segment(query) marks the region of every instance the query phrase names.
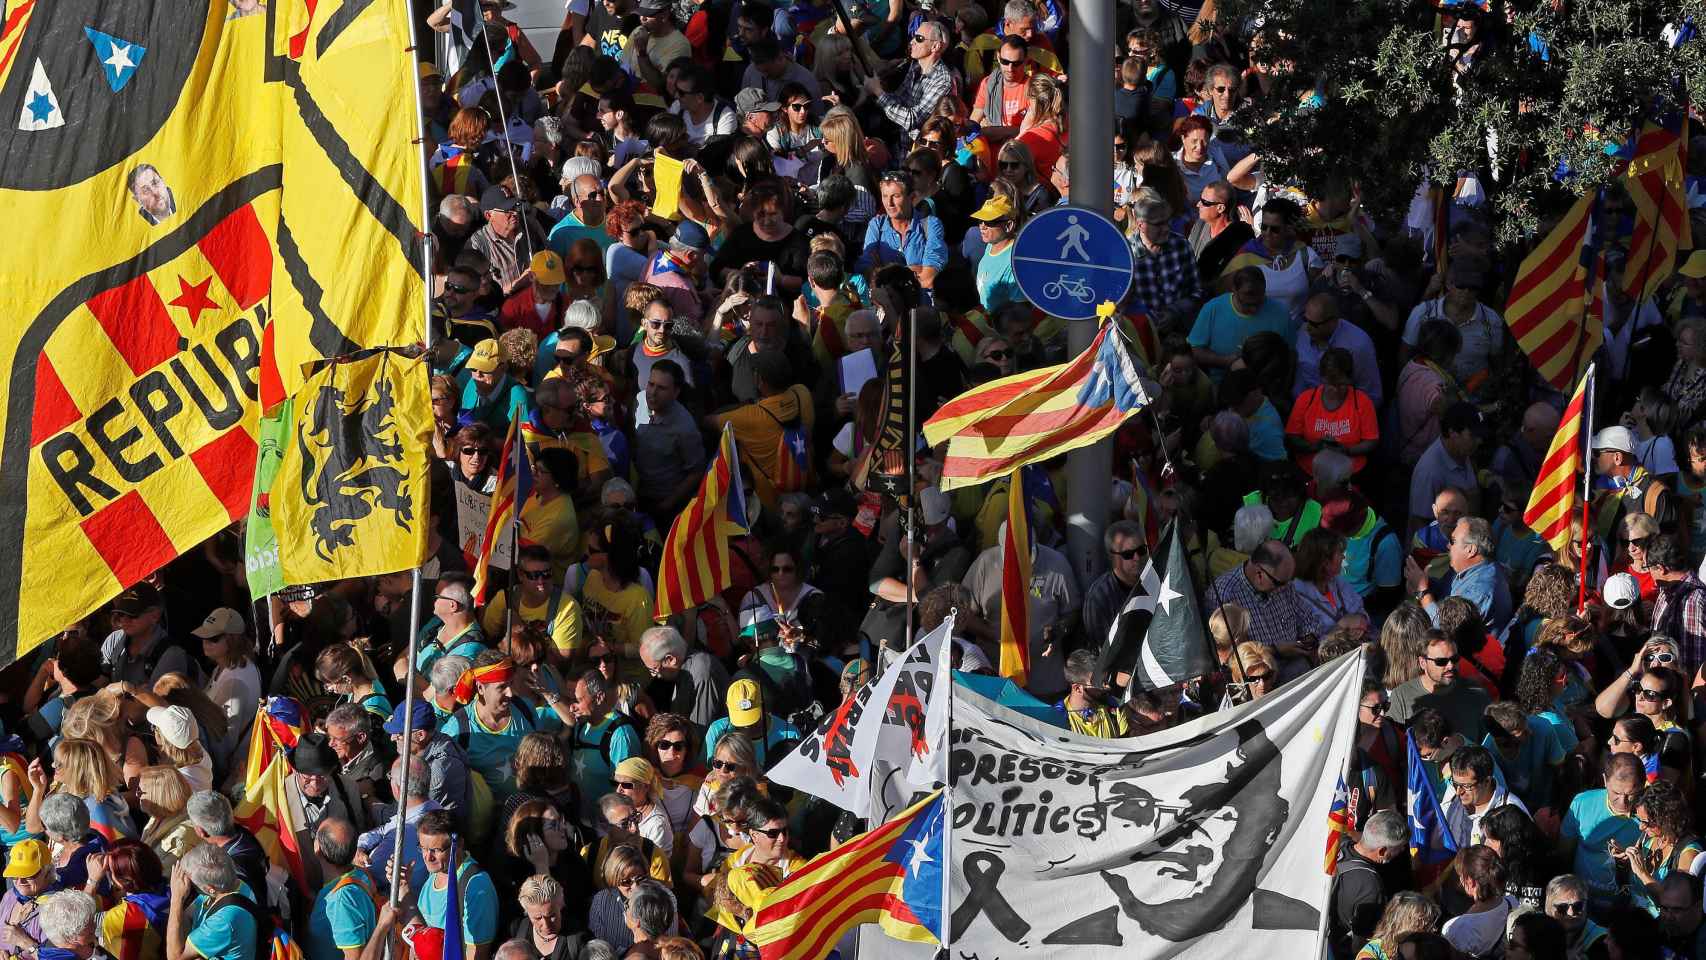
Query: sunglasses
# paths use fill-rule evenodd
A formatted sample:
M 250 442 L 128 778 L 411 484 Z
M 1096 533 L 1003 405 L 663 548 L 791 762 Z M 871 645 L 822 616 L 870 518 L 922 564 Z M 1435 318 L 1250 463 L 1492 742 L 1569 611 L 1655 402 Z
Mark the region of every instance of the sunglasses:
M 1275 575 L 1273 571 L 1264 566 L 1257 566 L 1277 588 L 1283 587 L 1291 582 L 1290 578 L 1282 580 Z
M 1668 691 L 1656 690 L 1642 686 L 1636 690 L 1636 696 L 1640 699 L 1652 702 L 1656 702 L 1663 699 L 1668 695 Z
M 1381 716 L 1387 714 L 1390 710 L 1390 704 L 1386 702 L 1371 704 L 1362 704 L 1363 708 L 1368 710 L 1373 716 Z
M 1271 679 L 1271 672 L 1264 671 L 1262 672 L 1246 672 L 1245 677 L 1248 682 L 1255 683 L 1265 683 Z
M 645 878 L 641 876 L 633 876 L 620 879 L 617 883 L 618 888 L 624 890 L 628 890 L 632 888 Z
M 551 572 L 549 568 L 537 570 L 520 570 L 521 577 L 528 580 L 543 581 L 549 579 Z
M 1283 233 L 1286 227 L 1282 224 L 1273 224 L 1265 223 L 1261 225 L 1260 232 L 1265 233 Z
M 584 273 L 591 273 L 595 274 L 599 272 L 601 268 L 597 265 L 583 264 L 578 264 L 571 267 L 571 272 L 579 274 Z
M 809 109 L 809 103 L 800 102 L 798 103 L 791 103 L 787 105 L 787 110 L 798 112 L 803 112 Z
M 624 781 L 618 780 L 613 782 L 614 789 L 618 791 L 625 792 L 631 791 L 637 789 L 637 784 L 631 781 Z
M 451 282 L 446 282 L 445 289 L 449 292 L 460 294 L 466 294 L 472 292 L 475 288 Z
M 1224 93 L 1233 92 L 1236 88 L 1228 86 L 1216 86 L 1212 88 L 1215 93 Z
M 1649 655 L 1647 660 L 1651 663 L 1662 665 L 1673 663 L 1675 659 L 1674 655 L 1667 651 L 1661 651 Z
M 1421 659 L 1441 668 L 1449 666 L 1455 662 L 1456 657 L 1434 657 L 1422 656 Z
M 667 752 L 678 752 L 686 750 L 688 743 L 686 740 L 659 740 L 656 744 L 657 751 L 660 753 Z
M 757 834 L 762 834 L 774 842 L 789 832 L 788 827 L 784 826 L 782 827 L 769 829 L 763 828 L 753 828 L 750 832 Z
M 442 595 L 435 595 L 434 600 L 441 600 L 460 606 L 464 606 L 463 602 L 457 599 Z
M 1129 561 L 1139 556 L 1147 553 L 1147 548 L 1139 546 L 1126 550 L 1110 550 L 1111 554 L 1121 559 Z
M 912 42 L 921 43 L 933 42 L 932 38 L 927 37 L 920 33 L 915 33 L 910 38 Z
M 1585 914 L 1585 901 L 1570 901 L 1566 902 L 1554 902 L 1552 910 L 1553 914 L 1561 916 L 1581 916 Z
M 1015 60 L 1011 60 L 1004 58 L 999 58 L 1002 65 L 1009 67 L 1017 67 L 1022 66 L 1025 61 L 1023 58 Z
M 998 361 L 1005 360 L 1012 356 L 1011 350 L 990 350 L 986 356 L 987 359 Z
M 741 770 L 741 764 L 733 761 L 717 760 L 713 760 L 710 765 L 716 770 L 723 772 L 735 772 Z
M 1022 162 L 1012 161 L 1001 161 L 998 166 L 1002 169 L 1023 169 L 1026 165 Z
M 490 457 L 493 452 L 490 448 L 476 447 L 464 447 L 459 452 L 465 456 L 479 456 Z
M 1223 205 L 1225 201 L 1215 201 L 1204 198 L 1199 198 L 1196 204 L 1200 207 L 1209 207 Z

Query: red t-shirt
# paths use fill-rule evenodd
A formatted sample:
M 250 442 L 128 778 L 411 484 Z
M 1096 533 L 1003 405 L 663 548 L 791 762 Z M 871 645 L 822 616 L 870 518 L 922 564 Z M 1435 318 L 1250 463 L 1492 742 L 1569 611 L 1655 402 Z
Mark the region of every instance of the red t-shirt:
M 1294 405 L 1287 423 L 1286 433 L 1311 442 L 1324 439 L 1332 439 L 1341 446 L 1346 447 L 1379 438 L 1378 416 L 1368 395 L 1353 387 L 1348 389 L 1346 396 L 1337 409 L 1328 410 L 1323 401 L 1324 387 L 1316 386 L 1300 395 Z M 1298 465 L 1311 476 L 1314 453 L 1304 453 L 1297 457 Z M 1353 473 L 1362 470 L 1367 461 L 1365 456 L 1350 456 Z

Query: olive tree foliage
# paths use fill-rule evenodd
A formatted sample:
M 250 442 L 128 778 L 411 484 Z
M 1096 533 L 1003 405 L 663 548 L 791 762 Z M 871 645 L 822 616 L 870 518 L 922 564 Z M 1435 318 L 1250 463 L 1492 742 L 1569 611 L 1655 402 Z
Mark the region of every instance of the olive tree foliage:
M 1490 196 L 1492 225 L 1502 244 L 1514 243 L 1578 193 L 1616 178 L 1617 163 L 1604 148 L 1630 138 L 1646 105 L 1660 99 L 1706 105 L 1706 37 L 1672 49 L 1660 38 L 1666 25 L 1688 15 L 1706 32 L 1706 0 L 1489 0 L 1486 9 L 1464 4 L 1443 11 L 1426 0 L 1219 0 L 1216 26 L 1251 41 L 1253 61 L 1274 75 L 1283 92 L 1264 98 L 1246 125 L 1270 179 L 1296 184 L 1315 196 L 1347 182 L 1359 185 L 1364 208 L 1388 221 L 1400 218 L 1420 182 L 1447 183 L 1461 171 L 1478 172 Z M 1454 32 L 1440 23 L 1453 15 L 1472 20 L 1470 44 L 1447 42 Z M 1325 102 L 1309 103 L 1299 93 L 1321 91 Z M 1561 165 L 1574 173 L 1568 185 L 1555 178 Z

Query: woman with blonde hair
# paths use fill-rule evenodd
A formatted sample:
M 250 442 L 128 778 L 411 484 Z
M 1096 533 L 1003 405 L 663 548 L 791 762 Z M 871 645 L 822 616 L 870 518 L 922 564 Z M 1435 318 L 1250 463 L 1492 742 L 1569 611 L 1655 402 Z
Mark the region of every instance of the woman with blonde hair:
M 822 91 L 836 93 L 842 102 L 851 104 L 859 99 L 861 85 L 853 66 L 856 55 L 853 42 L 847 35 L 837 32 L 830 32 L 824 34 L 815 44 L 812 71 Z
M 139 778 L 139 801 L 141 809 L 148 817 L 148 825 L 140 840 L 156 853 L 165 869 L 169 870 L 188 851 L 203 842 L 185 812 L 191 793 L 189 785 L 176 768 L 166 765 L 155 765 L 143 769 Z
M 173 701 L 151 689 L 119 680 L 108 687 L 146 707 L 145 717 L 153 730 L 156 752 L 159 757 L 174 764 L 187 779 L 194 791 L 212 789 L 214 776 L 211 758 L 201 742 L 201 727 L 194 709 Z M 187 700 L 182 686 L 168 684 L 167 688 L 180 700 Z M 223 725 L 224 715 L 208 702 L 203 708 L 204 713 L 212 711 Z M 163 684 L 171 674 L 161 678 Z
M 1017 141 L 1029 148 L 1033 156 L 1035 173 L 1039 180 L 1047 180 L 1060 156 L 1065 152 L 1068 141 L 1064 94 L 1059 83 L 1046 73 L 1038 72 L 1033 74 L 1026 86 L 1026 98 L 1028 105 Z
M 393 711 L 392 705 L 379 684 L 377 675 L 365 648 L 366 640 L 334 643 L 324 648 L 315 660 L 315 675 L 328 691 L 337 695 L 337 703 L 355 703 L 376 720 L 371 724 L 376 728 L 390 718 Z
M 1259 699 L 1275 689 L 1279 681 L 1277 660 L 1272 650 L 1264 644 L 1252 641 L 1246 641 L 1237 645 L 1236 652 L 1238 663 L 1237 668 L 1242 671 L 1243 682 L 1251 700 Z
M 861 189 L 873 200 L 877 196 L 876 183 L 870 171 L 864 133 L 859 123 L 850 111 L 831 111 L 819 125 L 827 155 L 820 168 L 819 181 L 836 174 L 846 176 L 856 188 Z M 860 206 L 856 199 L 854 209 Z
M 1385 658 L 1386 668 L 1381 682 L 1390 691 L 1421 674 L 1418 659 L 1424 652 L 1427 632 L 1433 627 L 1423 608 L 1413 603 L 1405 603 L 1393 610 L 1382 624 L 1379 643 Z
M 1388 902 L 1370 940 L 1356 954 L 1355 960 L 1395 960 L 1399 955 L 1397 940 L 1407 933 L 1436 931 L 1442 912 L 1437 904 L 1420 893 L 1409 891 L 1400 891 Z
M 1030 147 L 1018 138 L 1002 144 L 997 153 L 996 170 L 997 182 L 1004 180 L 1009 181 L 1015 198 L 1014 208 L 1024 214 L 1020 221 L 1053 205 L 1054 199 L 1051 189 L 1040 180 L 1036 158 Z
M 100 747 L 120 772 L 119 785 L 133 784 L 140 769 L 151 762 L 149 742 L 129 725 L 124 715 L 122 694 L 104 688 L 98 693 L 80 700 L 68 707 L 61 728 L 62 738 L 94 742 Z
M 81 798 L 89 813 L 91 827 L 104 835 L 135 837 L 138 833 L 123 794 L 123 781 L 119 766 L 96 741 L 66 737 L 53 748 L 53 768 L 51 789 L 47 771 L 39 760 L 32 762 L 29 775 L 33 790 L 25 819 L 30 831 L 38 836 L 46 833 L 40 815 L 42 804 L 50 793 L 62 793 Z

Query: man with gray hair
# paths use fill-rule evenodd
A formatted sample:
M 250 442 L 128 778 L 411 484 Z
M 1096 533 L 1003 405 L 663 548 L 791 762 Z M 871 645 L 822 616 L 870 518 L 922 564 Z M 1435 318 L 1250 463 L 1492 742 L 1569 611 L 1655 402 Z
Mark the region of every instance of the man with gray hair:
M 434 662 L 428 674 L 430 688 L 425 692 L 439 721 L 446 719 L 460 706 L 455 699 L 454 692 L 457 681 L 472 665 L 472 658 L 459 655 L 447 655 Z
M 640 944 L 654 941 L 669 934 L 676 924 L 676 907 L 672 897 L 662 884 L 648 879 L 636 884 L 628 899 L 626 918 L 630 931 L 635 935 L 635 946 L 637 951 Z
M 705 649 L 691 650 L 679 631 L 669 626 L 657 626 L 644 631 L 640 640 L 640 658 L 655 680 L 672 685 L 668 710 L 686 717 L 693 722 L 701 733 L 724 713 L 724 701 L 729 681 L 728 673 L 721 663 Z
M 538 954 L 529 940 L 518 938 L 506 941 L 497 948 L 493 956 L 493 960 L 535 960 Z
M 386 757 L 380 753 L 380 745 L 371 738 L 371 730 L 378 724 L 370 713 L 357 703 L 345 703 L 337 706 L 326 716 L 325 727 L 330 747 L 340 763 L 340 775 L 359 793 L 359 801 L 370 816 L 373 807 L 390 799 L 386 789 Z
M 1193 316 L 1202 295 L 1201 282 L 1196 261 L 1187 238 L 1173 231 L 1169 223 L 1173 214 L 1166 201 L 1153 187 L 1138 188 L 1131 204 L 1131 215 L 1137 224 L 1130 241 L 1134 259 L 1132 295 L 1156 318 L 1165 314 L 1181 318 Z
M 243 891 L 233 860 L 223 849 L 211 844 L 203 844 L 191 849 L 173 869 L 171 878 L 170 905 L 165 942 L 166 960 L 186 960 L 191 957 L 202 957 L 208 960 L 257 960 L 262 932 L 258 920 L 257 907 Z
M 1086 591 L 1083 603 L 1083 619 L 1089 648 L 1099 654 L 1099 667 L 1108 674 L 1099 678 L 1104 685 L 1121 688 L 1128 684 L 1136 653 L 1136 645 L 1130 650 L 1132 662 L 1110 663 L 1110 634 L 1121 610 L 1137 584 L 1149 554 L 1145 534 L 1141 525 L 1131 520 L 1118 520 L 1108 526 L 1103 533 L 1103 542 L 1107 555 L 1108 569 Z
M 1570 873 L 1554 877 L 1546 885 L 1543 904 L 1543 912 L 1559 921 L 1565 929 L 1567 941 L 1567 957 L 1574 958 L 1589 956 L 1588 951 L 1606 935 L 1606 929 L 1595 923 L 1589 922 L 1587 914 L 1589 891 L 1587 883 L 1578 875 Z
M 479 209 L 473 198 L 464 194 L 448 194 L 440 202 L 434 224 L 435 253 L 445 262 L 453 262 L 475 230 L 480 227 Z M 484 182 L 472 189 L 484 189 Z M 481 177 L 476 170 L 473 176 Z
M 1465 517 L 1456 522 L 1448 547 L 1449 572 L 1436 584 L 1429 581 L 1426 571 L 1411 558 L 1405 560 L 1406 577 L 1413 593 L 1436 626 L 1439 622 L 1439 599 L 1463 596 L 1475 605 L 1490 633 L 1498 636 L 1513 614 L 1513 603 L 1507 579 L 1502 567 L 1495 560 L 1493 535 L 1488 521 L 1479 517 Z
M 955 77 L 944 61 L 951 42 L 946 26 L 940 21 L 925 19 L 914 31 L 909 40 L 908 57 L 912 62 L 908 65 L 898 88 L 893 92 L 886 92 L 880 80 L 874 76 L 867 79 L 865 85 L 886 116 L 911 139 L 917 139 L 918 131 L 927 118 L 933 116 L 942 98 L 955 92 Z
M 1351 846 L 1341 848 L 1330 896 L 1329 948 L 1335 960 L 1350 960 L 1372 935 L 1388 897 L 1380 873 L 1382 867 L 1408 848 L 1409 830 L 1404 816 L 1394 810 L 1381 810 L 1372 815 L 1364 825 L 1360 838 Z
M 404 802 L 403 862 L 410 890 L 418 890 L 428 874 L 420 853 L 416 825 L 422 814 L 443 808 L 429 796 L 430 772 L 424 760 L 417 755 L 395 760 L 390 769 L 390 790 Z M 378 810 L 380 826 L 361 835 L 358 842 L 360 853 L 358 860 L 365 865 L 377 888 L 383 894 L 390 892 L 391 860 L 395 851 L 396 829 L 396 806 L 386 806 Z M 408 765 L 408 782 L 404 782 L 404 763 Z
M 42 903 L 40 909 L 40 921 L 44 942 L 37 949 L 36 960 L 90 960 L 97 947 L 96 923 L 98 914 L 97 905 L 93 897 L 81 890 L 73 889 L 49 895 Z
M 267 881 L 269 866 L 267 855 L 257 838 L 245 827 L 235 822 L 231 804 L 225 796 L 215 791 L 201 791 L 192 795 L 186 807 L 186 813 L 197 834 L 204 842 L 221 848 L 233 859 L 240 879 L 257 896 L 257 905 L 265 910 L 269 903 L 269 889 Z
M 375 906 L 378 895 L 366 871 L 356 865 L 357 835 L 352 823 L 341 818 L 332 818 L 322 823 L 315 834 L 315 852 L 321 863 L 321 875 L 329 879 L 316 896 L 308 916 L 308 931 L 303 944 L 306 960 L 359 960 L 364 946 L 374 935 L 377 917 Z

